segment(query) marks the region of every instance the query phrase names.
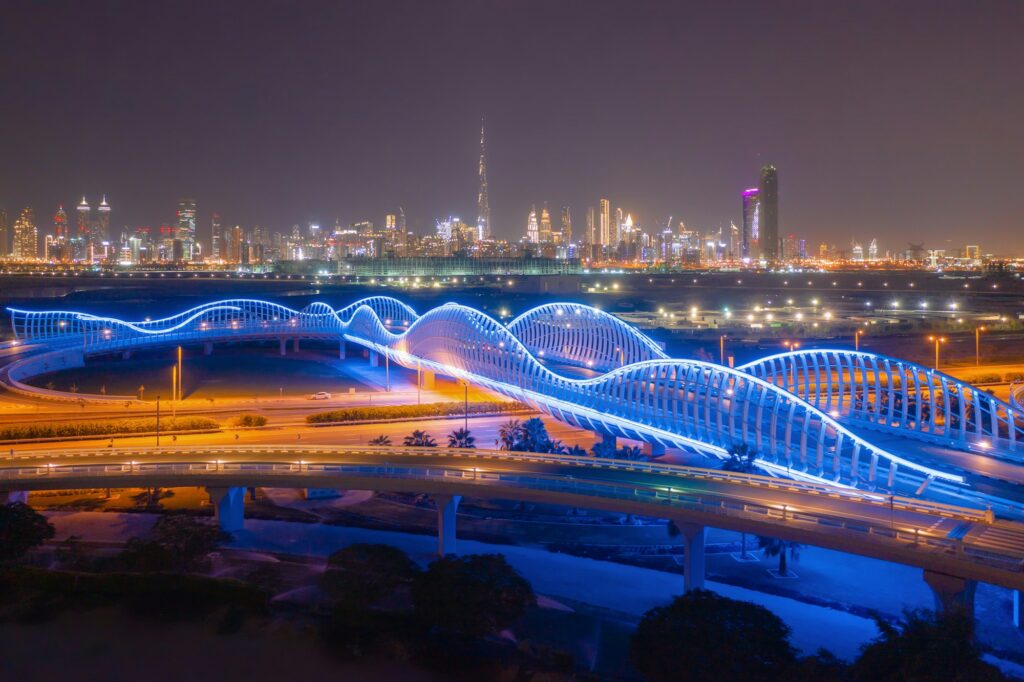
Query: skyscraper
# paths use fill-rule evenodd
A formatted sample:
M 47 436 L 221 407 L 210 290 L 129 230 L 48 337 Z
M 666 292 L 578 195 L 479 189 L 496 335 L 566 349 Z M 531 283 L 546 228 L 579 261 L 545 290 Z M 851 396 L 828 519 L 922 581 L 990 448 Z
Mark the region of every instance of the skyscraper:
M 53 237 L 59 242 L 63 242 L 67 240 L 68 236 L 68 220 L 67 215 L 61 203 L 53 218 Z
M 211 217 L 211 257 L 216 260 L 222 258 L 222 248 L 221 244 L 222 236 L 221 219 L 219 213 L 214 212 Z
M 621 207 L 616 209 L 615 217 L 615 221 L 612 227 L 610 238 L 610 246 L 617 246 L 622 240 L 622 236 L 624 217 L 623 211 Z
M 569 206 L 563 206 L 561 210 L 561 224 L 562 240 L 566 243 L 572 243 L 573 232 L 572 223 L 571 210 Z
M 95 237 L 95 242 L 98 244 L 104 241 L 110 241 L 111 237 L 109 232 L 110 216 L 111 208 L 107 202 L 105 195 L 103 195 L 100 205 L 98 207 L 98 233 Z
M 177 221 L 175 233 L 175 239 L 182 243 L 181 252 L 182 260 L 187 261 L 192 260 L 195 249 L 196 221 L 196 199 L 179 199 L 177 213 Z
M 8 239 L 7 214 L 4 208 L 0 206 L 0 257 L 5 257 L 9 254 Z
M 76 208 L 77 228 L 76 233 L 72 238 L 72 258 L 79 261 L 83 261 L 89 259 L 91 236 L 91 209 L 84 195 L 82 200 Z
M 34 215 L 31 208 L 25 207 L 13 225 L 13 255 L 16 259 L 31 260 L 38 258 L 38 231 L 34 221 Z
M 585 241 L 588 246 L 591 246 L 596 243 L 597 236 L 596 231 L 596 213 L 593 206 L 589 206 L 587 209 L 586 220 L 586 228 Z M 588 251 L 587 256 L 590 255 Z
M 491 234 L 491 220 L 488 196 L 488 189 L 486 173 L 485 146 L 484 125 L 482 120 L 481 126 L 479 167 L 478 172 L 478 213 L 476 229 L 478 240 L 490 239 Z
M 602 246 L 609 246 L 611 237 L 611 223 L 610 200 L 602 198 L 599 203 L 600 209 L 599 235 L 600 239 L 598 243 Z
M 744 191 L 742 195 L 742 208 L 743 212 L 742 229 L 742 240 L 741 257 L 746 258 L 760 259 L 759 198 L 759 190 L 755 187 Z
M 777 172 L 774 166 L 769 165 L 762 168 L 758 187 L 759 193 L 759 224 L 761 239 L 761 248 L 765 258 L 770 262 L 777 262 L 780 258 L 780 245 L 778 219 L 778 187 Z
M 539 243 L 540 241 L 539 228 L 535 206 L 532 206 L 528 216 L 527 233 L 527 240 L 531 243 Z
M 539 231 L 539 242 L 548 243 L 552 241 L 552 228 L 551 217 L 546 204 L 542 208 Z

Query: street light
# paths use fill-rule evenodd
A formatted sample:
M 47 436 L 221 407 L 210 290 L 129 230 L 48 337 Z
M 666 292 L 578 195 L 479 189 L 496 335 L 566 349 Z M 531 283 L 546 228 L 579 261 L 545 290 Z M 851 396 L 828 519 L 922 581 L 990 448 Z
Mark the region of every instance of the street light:
M 720 335 L 720 364 L 724 365 L 725 363 L 724 346 L 724 342 L 726 338 L 726 335 Z
M 939 368 L 939 363 L 940 344 L 946 342 L 946 337 L 930 336 L 928 338 L 929 341 L 933 341 L 935 346 L 935 354 L 934 369 L 937 371 Z
M 864 330 L 856 330 L 855 333 L 855 351 L 859 351 L 859 340 L 860 336 L 864 334 Z
M 980 333 L 987 330 L 985 326 L 978 326 L 975 330 L 976 362 L 976 366 L 980 366 Z

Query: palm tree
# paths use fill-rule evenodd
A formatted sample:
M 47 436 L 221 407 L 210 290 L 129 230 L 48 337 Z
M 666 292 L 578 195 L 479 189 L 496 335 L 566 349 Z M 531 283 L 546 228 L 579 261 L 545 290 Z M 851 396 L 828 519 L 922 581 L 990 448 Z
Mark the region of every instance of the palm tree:
M 467 428 L 460 428 L 448 434 L 448 447 L 453 448 L 463 448 L 468 449 L 475 448 L 475 438 Z
M 410 435 L 405 437 L 403 442 L 404 446 L 415 447 L 436 447 L 437 445 L 436 441 L 428 434 L 421 430 L 414 430 Z
M 593 456 L 604 458 L 614 458 L 616 452 L 614 446 L 603 441 L 601 441 L 594 444 L 591 449 Z
M 512 419 L 499 427 L 498 433 L 498 437 L 501 444 L 501 449 L 510 451 L 521 438 L 522 430 L 522 425 L 520 421 L 516 419 Z
M 568 449 L 567 454 L 576 457 L 583 457 L 588 455 L 587 450 L 586 450 L 578 444 L 574 444 Z
M 372 446 L 389 446 L 393 444 L 389 436 L 383 434 L 370 440 L 368 444 Z
M 522 424 L 522 431 L 520 440 L 515 444 L 514 449 L 521 451 L 534 452 L 547 452 L 550 445 L 550 439 L 543 421 L 539 418 L 535 417 L 527 420 Z
M 756 471 L 757 467 L 756 463 L 757 455 L 756 451 L 751 448 L 746 444 L 738 444 L 733 446 L 729 453 L 729 459 L 724 462 L 722 466 L 723 470 L 741 473 L 752 473 Z
M 549 441 L 547 452 L 551 454 L 566 454 L 567 448 L 561 441 L 556 439 L 556 440 Z
M 642 449 L 637 446 L 630 446 L 626 445 L 621 448 L 618 453 L 621 458 L 632 460 L 639 459 L 642 454 Z
M 779 567 L 778 572 L 780 576 L 788 576 L 788 564 L 787 557 L 797 561 L 799 554 L 799 550 L 803 547 L 798 543 L 768 537 L 758 536 L 758 545 L 763 551 L 765 555 L 770 557 L 779 556 Z

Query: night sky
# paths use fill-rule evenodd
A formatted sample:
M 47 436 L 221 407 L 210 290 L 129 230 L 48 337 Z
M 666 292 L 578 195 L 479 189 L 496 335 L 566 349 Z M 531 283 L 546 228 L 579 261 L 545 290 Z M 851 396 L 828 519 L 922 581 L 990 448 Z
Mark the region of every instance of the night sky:
M 586 208 L 603 196 L 636 215 L 648 231 L 671 215 L 702 231 L 740 220 L 740 192 L 756 183 L 759 166 L 772 162 L 780 171 L 780 231 L 841 245 L 878 237 L 883 253 L 917 240 L 938 248 L 979 242 L 986 253 L 1024 253 L 1024 134 L 1024 2 L 837 2 L 531 2 L 75 2 L 14 0 L 0 9 L 0 202 L 11 214 L 30 204 L 46 227 L 58 201 L 73 206 L 84 192 L 95 204 L 106 191 L 116 227 L 170 223 L 179 195 L 198 198 L 203 238 L 213 209 L 225 222 L 285 231 L 292 223 L 375 220 L 402 204 L 412 228 L 422 231 L 450 212 L 475 222 L 478 127 L 482 116 L 488 121 L 491 206 L 496 237 L 519 239 L 531 204 L 571 205 L 581 231 Z

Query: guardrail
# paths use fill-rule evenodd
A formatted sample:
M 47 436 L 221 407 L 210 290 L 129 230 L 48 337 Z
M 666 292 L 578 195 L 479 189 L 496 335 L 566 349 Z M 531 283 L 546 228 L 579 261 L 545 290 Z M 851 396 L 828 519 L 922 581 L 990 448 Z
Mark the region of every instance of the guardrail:
M 0 481 L 15 489 L 17 485 L 46 478 L 52 483 L 78 476 L 148 477 L 152 475 L 191 476 L 208 481 L 212 477 L 236 478 L 243 473 L 294 476 L 296 487 L 305 487 L 302 478 L 323 477 L 442 481 L 477 486 L 517 488 L 641 504 L 673 510 L 688 510 L 746 521 L 770 521 L 819 532 L 826 529 L 830 539 L 840 535 L 851 540 L 875 538 L 883 542 L 896 542 L 902 550 L 933 551 L 1002 571 L 1022 573 L 1022 557 L 1010 551 L 995 551 L 965 543 L 962 537 L 949 537 L 931 532 L 932 522 L 910 529 L 879 520 L 742 499 L 742 487 L 751 492 L 762 489 L 831 498 L 864 505 L 870 512 L 911 512 L 931 519 L 991 524 L 992 515 L 969 508 L 756 475 L 662 464 L 563 455 L 515 454 L 502 451 L 372 447 L 341 449 L 267 447 L 263 448 L 192 448 L 49 452 L 23 459 L 40 460 L 19 465 L 16 459 L 0 470 Z M 479 466 L 487 462 L 553 464 L 581 469 L 581 475 L 501 470 Z M 655 483 L 586 478 L 585 470 L 608 470 L 654 474 L 664 479 Z M 711 491 L 691 491 L 672 485 L 675 480 L 705 481 L 737 485 L 737 496 Z M 380 459 L 388 456 L 428 460 L 444 458 L 465 460 L 465 465 L 437 462 L 408 463 L 331 461 L 335 457 L 356 458 L 365 456 Z M 281 456 L 264 462 L 255 457 Z M 87 461 L 101 456 L 105 462 Z M 159 460 L 135 461 L 160 456 Z

